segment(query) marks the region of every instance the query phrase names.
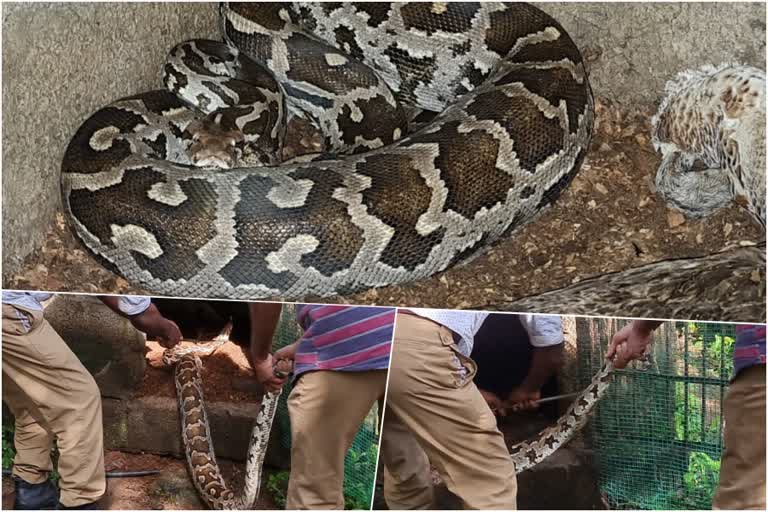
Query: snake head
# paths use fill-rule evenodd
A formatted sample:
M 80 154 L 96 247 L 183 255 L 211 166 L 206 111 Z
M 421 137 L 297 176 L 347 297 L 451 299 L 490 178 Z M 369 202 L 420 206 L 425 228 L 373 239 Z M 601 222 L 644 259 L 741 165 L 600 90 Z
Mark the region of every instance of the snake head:
M 230 169 L 236 166 L 243 155 L 243 149 L 242 144 L 245 138 L 243 132 L 236 128 L 228 129 L 209 117 L 193 121 L 187 126 L 186 131 L 192 136 L 192 143 L 188 150 L 190 159 L 195 166 L 202 167 L 215 167 L 223 169 Z

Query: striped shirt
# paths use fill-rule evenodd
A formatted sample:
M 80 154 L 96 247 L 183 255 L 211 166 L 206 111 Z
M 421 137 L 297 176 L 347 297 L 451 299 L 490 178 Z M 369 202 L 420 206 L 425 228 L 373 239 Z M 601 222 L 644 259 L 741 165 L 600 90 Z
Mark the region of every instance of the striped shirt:
M 735 325 L 736 339 L 734 347 L 734 378 L 742 370 L 755 365 L 766 365 L 766 325 Z
M 297 348 L 294 364 L 294 377 L 306 372 L 318 370 L 353 371 L 388 370 L 395 315 L 395 308 L 363 307 L 327 305 L 296 305 L 297 322 L 305 330 Z

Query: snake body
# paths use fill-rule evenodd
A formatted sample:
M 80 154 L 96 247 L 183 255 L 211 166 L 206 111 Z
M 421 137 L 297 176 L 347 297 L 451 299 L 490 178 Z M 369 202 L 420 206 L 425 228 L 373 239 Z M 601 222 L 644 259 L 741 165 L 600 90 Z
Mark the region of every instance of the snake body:
M 606 362 L 593 377 L 590 383 L 582 393 L 578 395 L 562 416 L 552 426 L 542 430 L 535 438 L 513 445 L 510 450 L 517 474 L 538 464 L 551 455 L 564 444 L 571 440 L 580 429 L 585 426 L 593 409 L 605 393 L 609 386 L 613 367 L 612 362 Z
M 63 204 L 76 234 L 102 263 L 135 284 L 160 295 L 243 298 L 327 296 L 420 279 L 467 260 L 534 218 L 570 184 L 587 152 L 593 126 L 593 98 L 580 52 L 561 26 L 538 8 L 523 4 L 469 3 L 276 4 L 222 4 L 220 17 L 226 43 L 199 40 L 183 43 L 172 51 L 164 67 L 164 90 L 145 92 L 110 104 L 87 119 L 72 138 L 62 162 Z M 282 144 L 288 112 L 310 119 L 322 132 L 327 153 L 278 163 L 271 153 Z M 195 162 L 189 155 L 200 123 L 215 124 L 246 166 L 220 170 L 230 163 L 204 155 Z M 429 111 L 438 113 L 418 130 L 408 133 L 407 120 Z
M 259 494 L 262 469 L 271 430 L 281 391 L 269 392 L 264 395 L 252 429 L 246 457 L 246 476 L 242 492 L 237 493 L 228 485 L 223 477 L 216 459 L 210 428 L 204 401 L 201 355 L 211 353 L 228 340 L 220 339 L 208 345 L 169 349 L 163 353 L 163 363 L 169 366 L 174 366 L 174 378 L 179 406 L 182 440 L 189 469 L 193 483 L 203 501 L 210 509 L 245 510 L 252 509 Z
M 247 453 L 244 489 L 239 493 L 229 487 L 223 477 L 217 462 L 204 402 L 200 355 L 211 353 L 227 340 L 223 339 L 205 346 L 168 349 L 163 355 L 165 365 L 176 367 L 174 377 L 179 405 L 182 439 L 190 473 L 194 484 L 201 498 L 210 509 L 244 510 L 252 508 L 259 493 L 262 469 L 272 425 L 281 391 L 267 393 L 263 399 L 252 429 Z M 608 361 L 595 375 L 586 389 L 579 395 L 555 424 L 541 431 L 535 438 L 514 445 L 509 449 L 517 474 L 537 465 L 574 437 L 577 432 L 586 424 L 593 409 L 608 388 L 613 367 Z

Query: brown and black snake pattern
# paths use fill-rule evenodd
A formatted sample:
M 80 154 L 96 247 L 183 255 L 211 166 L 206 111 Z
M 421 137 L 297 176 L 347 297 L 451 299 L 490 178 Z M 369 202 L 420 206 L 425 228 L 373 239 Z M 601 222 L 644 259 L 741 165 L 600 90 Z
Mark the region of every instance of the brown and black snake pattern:
M 243 489 L 238 493 L 227 484 L 218 465 L 214 449 L 210 426 L 204 402 L 201 355 L 210 354 L 227 341 L 228 335 L 219 336 L 214 343 L 201 346 L 183 347 L 177 346 L 164 352 L 163 363 L 174 368 L 174 379 L 179 407 L 182 440 L 192 481 L 202 500 L 210 509 L 246 510 L 252 509 L 259 494 L 263 464 L 281 391 L 265 393 L 253 425 L 246 458 L 246 476 Z
M 470 258 L 501 237 L 508 236 L 552 203 L 571 182 L 587 152 L 593 126 L 593 99 L 579 50 L 560 25 L 537 8 L 524 4 L 471 3 L 273 4 L 222 4 L 221 21 L 227 44 L 193 40 L 174 49 L 165 66 L 165 90 L 149 92 L 115 102 L 87 118 L 70 142 L 62 164 L 63 202 L 76 234 L 105 265 L 150 292 L 176 296 L 241 298 L 327 296 L 424 278 Z M 256 140 L 255 161 L 265 163 L 267 150 L 281 143 L 287 111 L 309 117 L 322 130 L 329 153 L 318 160 L 289 161 L 269 167 L 248 166 L 225 170 L 195 166 L 187 153 L 193 139 L 186 127 L 207 114 L 241 130 Z M 406 109 L 439 111 L 435 118 L 413 134 L 406 131 Z

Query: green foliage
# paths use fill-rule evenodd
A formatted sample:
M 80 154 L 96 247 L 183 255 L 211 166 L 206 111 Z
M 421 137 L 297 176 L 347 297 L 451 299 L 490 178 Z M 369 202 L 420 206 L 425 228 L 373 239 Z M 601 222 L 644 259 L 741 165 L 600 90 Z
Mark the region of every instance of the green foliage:
M 273 473 L 268 476 L 267 485 L 267 489 L 270 493 L 277 509 L 284 509 L 286 505 L 288 484 L 290 475 L 289 471 L 280 471 L 282 472 Z
M 708 325 L 702 325 L 694 323 L 688 323 L 686 329 L 689 336 L 690 345 L 689 349 L 700 354 L 706 354 L 706 360 L 707 376 L 717 378 L 727 378 L 732 374 L 733 368 L 733 354 L 735 341 L 734 337 L 723 334 L 717 334 L 706 336 Z
M 2 426 L 2 469 L 10 469 L 13 464 L 13 460 L 15 456 L 14 439 L 14 425 L 4 424 Z
M 345 509 L 350 510 L 369 510 L 371 502 L 373 490 L 373 479 L 376 472 L 376 467 L 378 452 L 378 447 L 376 443 L 371 443 L 365 451 L 356 451 L 353 446 L 348 452 L 345 461 Z
M 720 467 L 720 461 L 710 458 L 707 454 L 700 452 L 691 452 L 689 456 L 689 462 L 687 471 L 683 476 L 682 489 L 672 498 L 671 503 L 674 508 L 687 509 L 694 509 L 701 508 L 701 502 L 711 503 L 719 481 Z
M 15 429 L 13 424 L 2 424 L 2 469 L 12 469 L 15 454 L 14 437 Z M 50 480 L 57 482 L 59 478 L 59 474 L 57 470 L 58 452 L 57 448 L 54 446 L 51 456 L 54 463 L 54 468 L 49 476 Z
M 719 480 L 722 416 L 722 399 L 733 371 L 734 327 L 728 324 L 677 323 L 677 337 L 671 332 L 669 338 L 658 336 L 650 361 L 650 368 L 634 369 L 617 373 L 606 400 L 599 406 L 593 426 L 593 431 L 601 490 L 613 509 L 709 509 Z

